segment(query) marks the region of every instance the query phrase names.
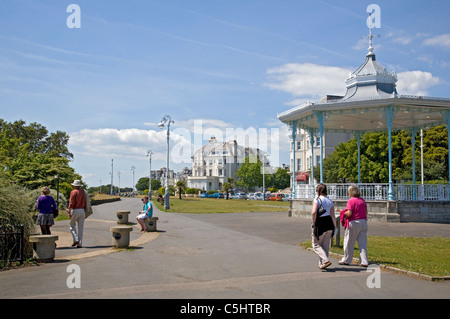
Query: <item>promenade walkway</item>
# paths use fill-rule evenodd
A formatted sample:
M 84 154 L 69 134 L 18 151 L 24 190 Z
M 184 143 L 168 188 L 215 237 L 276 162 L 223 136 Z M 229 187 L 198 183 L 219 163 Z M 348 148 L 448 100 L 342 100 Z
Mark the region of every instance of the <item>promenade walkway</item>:
M 0 298 L 131 298 L 135 299 L 180 298 L 196 299 L 200 298 L 239 299 L 341 298 L 450 298 L 450 282 L 430 282 L 384 271 L 380 275 L 381 288 L 368 288 L 367 281 L 372 272 L 359 266 L 340 267 L 334 257 L 327 272 L 317 269 L 317 254 L 304 250 L 296 244 L 309 238 L 309 221 L 287 217 L 287 213 L 247 213 L 199 215 L 165 213 L 155 209 L 154 216 L 159 217 L 157 233 L 140 233 L 137 226 L 131 234 L 131 248 L 119 251 L 111 248 L 111 234 L 108 228 L 115 224 L 117 210 L 131 210 L 130 221 L 135 221 L 135 217 L 143 205 L 139 199 L 126 198 L 121 201 L 94 207 L 94 213 L 85 223 L 84 248 L 72 248 L 67 222 L 57 222 L 52 231 L 60 236 L 55 262 L 0 272 Z M 434 224 L 380 224 L 369 224 L 369 235 L 416 236 L 424 237 L 436 235 L 450 237 L 450 225 Z M 81 288 L 68 288 L 67 281 L 70 275 L 69 265 L 79 265 Z

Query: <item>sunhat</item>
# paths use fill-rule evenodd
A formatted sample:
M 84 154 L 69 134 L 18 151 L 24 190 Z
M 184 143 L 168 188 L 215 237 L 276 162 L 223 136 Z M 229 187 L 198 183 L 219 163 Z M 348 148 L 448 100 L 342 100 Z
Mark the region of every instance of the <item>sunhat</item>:
M 81 187 L 82 185 L 80 180 L 74 180 L 74 182 L 70 185 L 74 186 L 78 187 L 77 186 Z

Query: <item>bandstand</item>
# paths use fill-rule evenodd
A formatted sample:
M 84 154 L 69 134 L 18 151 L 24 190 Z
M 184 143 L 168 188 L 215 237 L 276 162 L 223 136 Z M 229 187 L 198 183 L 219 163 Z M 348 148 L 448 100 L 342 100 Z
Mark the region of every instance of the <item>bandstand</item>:
M 446 124 L 450 133 L 450 98 L 439 98 L 420 96 L 399 95 L 396 88 L 397 77 L 395 73 L 389 71 L 376 61 L 372 45 L 372 38 L 370 34 L 369 47 L 365 62 L 345 80 L 347 90 L 345 96 L 327 96 L 318 103 L 307 103 L 278 114 L 278 119 L 290 127 L 293 146 L 295 145 L 297 131 L 300 127 L 310 135 L 311 149 L 313 151 L 314 136 L 319 136 L 323 142 L 323 131 L 338 132 L 352 132 L 357 140 L 358 154 L 358 184 L 369 206 L 373 206 L 374 216 L 380 212 L 383 221 L 413 221 L 450 222 L 450 180 L 448 185 L 416 185 L 415 170 L 415 138 L 420 129 Z M 360 165 L 360 140 L 363 133 L 371 131 L 388 131 L 388 141 L 389 181 L 385 184 L 361 184 Z M 413 184 L 394 185 L 392 178 L 392 159 L 391 136 L 392 130 L 406 130 L 412 135 Z M 311 164 L 311 184 L 295 184 L 295 165 L 292 165 L 292 197 L 290 213 L 293 217 L 300 211 L 299 215 L 309 216 L 314 192 L 314 170 Z M 338 206 L 347 200 L 347 184 L 327 184 L 329 195 Z M 319 181 L 323 183 L 323 143 L 320 143 L 320 174 Z M 293 163 L 295 163 L 295 151 L 294 155 Z M 408 206 L 407 210 L 401 208 Z

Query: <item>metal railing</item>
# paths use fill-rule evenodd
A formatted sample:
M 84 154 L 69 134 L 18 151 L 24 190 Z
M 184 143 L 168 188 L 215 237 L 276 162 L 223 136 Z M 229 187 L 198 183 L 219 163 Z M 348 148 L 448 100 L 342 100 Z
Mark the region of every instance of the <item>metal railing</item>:
M 18 261 L 23 265 L 24 257 L 24 246 L 23 248 L 24 240 L 24 224 L 19 226 L 12 226 L 10 227 L 0 226 L 0 268 L 7 267 L 14 261 Z
M 423 200 L 432 201 L 450 201 L 449 184 L 393 184 L 394 200 L 415 201 Z M 357 185 L 361 191 L 361 195 L 365 200 L 386 201 L 389 197 L 389 184 L 326 184 L 327 186 L 328 197 L 331 199 L 337 199 L 348 200 L 348 187 L 351 185 Z M 316 197 L 315 190 L 316 185 L 306 184 L 297 184 L 295 190 L 295 198 L 300 199 L 312 199 Z

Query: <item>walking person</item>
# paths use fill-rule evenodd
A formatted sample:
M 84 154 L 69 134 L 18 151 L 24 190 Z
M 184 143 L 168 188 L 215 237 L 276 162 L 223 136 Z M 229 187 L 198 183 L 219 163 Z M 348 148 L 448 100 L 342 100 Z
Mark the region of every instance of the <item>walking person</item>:
M 50 189 L 44 185 L 41 190 L 42 195 L 38 197 L 37 201 L 36 208 L 39 212 L 37 216 L 36 223 L 38 225 L 40 225 L 42 235 L 51 235 L 50 227 L 54 224 L 54 219 L 53 210 L 58 208 L 57 207 L 56 203 L 53 197 L 49 195 L 50 193 Z
M 86 201 L 87 193 L 82 189 L 82 185 L 80 180 L 75 180 L 71 185 L 75 188 L 71 191 L 69 200 L 68 213 L 70 220 L 70 230 L 73 238 L 73 242 L 72 247 L 82 248 L 83 235 L 84 225 L 84 221 L 86 217 Z
M 332 264 L 331 263 L 328 258 L 329 254 L 329 249 L 333 233 L 336 227 L 336 220 L 334 214 L 334 204 L 327 196 L 327 187 L 323 183 L 316 186 L 317 199 L 314 199 L 312 211 L 312 243 L 313 249 L 319 257 L 319 269 L 325 269 Z
M 352 263 L 355 244 L 357 241 L 360 254 L 359 261 L 361 266 L 368 267 L 369 263 L 367 253 L 367 232 L 368 228 L 367 221 L 367 206 L 365 201 L 361 196 L 359 188 L 354 185 L 349 187 L 348 191 L 350 198 L 347 203 L 346 209 L 341 210 L 341 222 L 345 226 L 344 243 L 344 255 L 339 264 L 342 265 L 348 265 Z

